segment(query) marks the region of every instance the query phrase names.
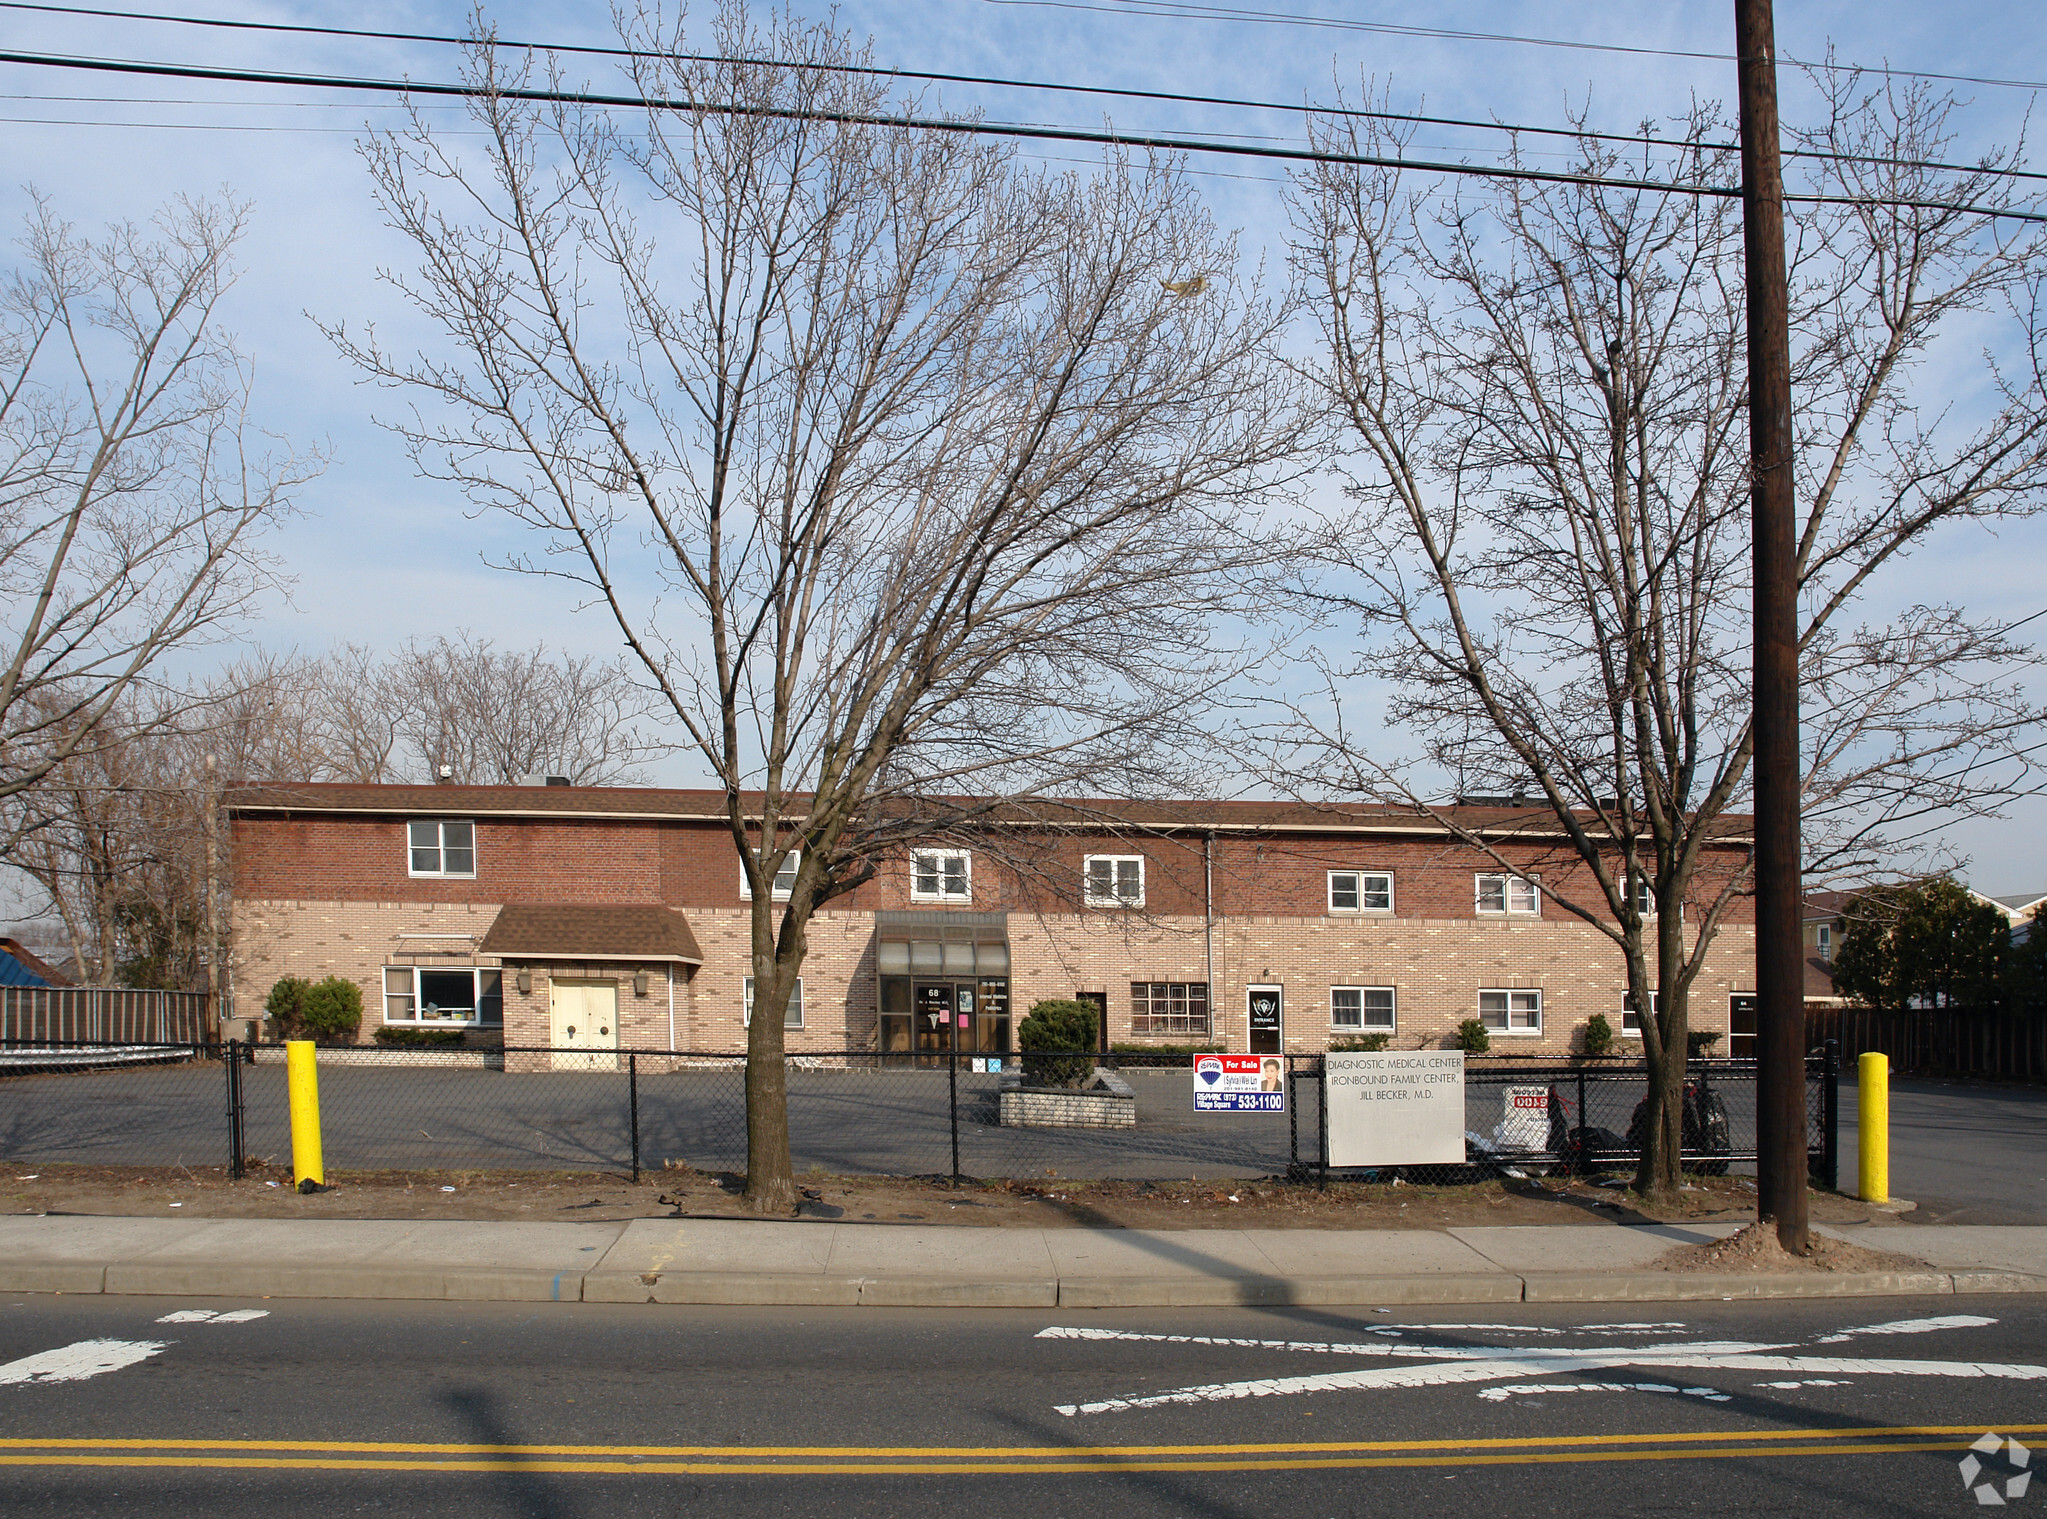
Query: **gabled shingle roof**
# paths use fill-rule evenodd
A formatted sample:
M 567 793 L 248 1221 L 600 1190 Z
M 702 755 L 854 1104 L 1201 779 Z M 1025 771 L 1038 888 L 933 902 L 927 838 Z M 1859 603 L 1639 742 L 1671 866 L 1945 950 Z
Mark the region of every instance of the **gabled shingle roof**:
M 532 904 L 503 906 L 478 947 L 480 953 L 518 959 L 670 961 L 702 965 L 702 953 L 681 911 L 659 906 L 569 904 Z

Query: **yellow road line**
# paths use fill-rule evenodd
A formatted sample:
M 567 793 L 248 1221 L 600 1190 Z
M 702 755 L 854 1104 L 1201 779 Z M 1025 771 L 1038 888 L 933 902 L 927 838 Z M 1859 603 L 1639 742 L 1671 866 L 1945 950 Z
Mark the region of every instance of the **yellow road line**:
M 1010 1447 L 702 1446 L 508 1444 L 286 1440 L 0 1438 L 0 1450 L 69 1451 L 232 1451 L 603 1459 L 629 1457 L 690 1459 L 771 1458 L 880 1459 L 1068 1459 L 1112 1457 L 1237 1456 L 1387 1452 L 1451 1452 L 1566 1447 L 1600 1447 L 1688 1442 L 1830 1440 L 1977 1435 L 1982 1426 L 1973 1425 L 1813 1428 L 1778 1431 L 1671 1431 L 1651 1433 L 1410 1440 L 1240 1443 L 1184 1445 Z M 2047 1433 L 2047 1424 L 2000 1426 L 2000 1431 L 2020 1435 Z
M 1176 1472 L 1233 1472 L 1530 1465 L 1947 1452 L 1968 1449 L 1968 1442 L 1957 1439 L 1701 1448 L 1626 1449 L 1227 1460 L 1204 1459 L 1157 1460 L 963 1461 L 886 1462 L 846 1460 L 828 1462 L 552 1460 L 548 1459 L 446 1460 L 170 1455 L 0 1454 L 0 1467 L 92 1467 L 130 1469 L 251 1470 L 505 1474 L 755 1476 L 780 1475 L 857 1476 L 999 1475 Z

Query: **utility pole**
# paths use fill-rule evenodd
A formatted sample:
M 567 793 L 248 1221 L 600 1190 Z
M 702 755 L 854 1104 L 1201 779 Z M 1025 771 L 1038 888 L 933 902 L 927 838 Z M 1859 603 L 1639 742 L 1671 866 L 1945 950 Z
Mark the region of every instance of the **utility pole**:
M 1782 1247 L 1800 1255 L 1808 1250 L 1807 1130 L 1804 1064 L 1798 633 L 1794 454 L 1782 181 L 1772 0 L 1735 0 L 1744 222 L 1752 482 L 1753 626 L 1753 712 L 1755 823 L 1756 980 L 1758 1005 L 1758 1216 L 1775 1222 Z

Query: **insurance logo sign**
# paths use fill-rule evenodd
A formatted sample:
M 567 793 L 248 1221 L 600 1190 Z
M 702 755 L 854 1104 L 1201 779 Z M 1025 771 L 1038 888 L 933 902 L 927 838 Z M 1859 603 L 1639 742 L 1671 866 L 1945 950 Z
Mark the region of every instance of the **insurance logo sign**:
M 1204 1054 L 1195 1057 L 1193 1071 L 1193 1104 L 1196 1111 L 1284 1112 L 1286 1102 L 1284 1061 L 1277 1056 Z

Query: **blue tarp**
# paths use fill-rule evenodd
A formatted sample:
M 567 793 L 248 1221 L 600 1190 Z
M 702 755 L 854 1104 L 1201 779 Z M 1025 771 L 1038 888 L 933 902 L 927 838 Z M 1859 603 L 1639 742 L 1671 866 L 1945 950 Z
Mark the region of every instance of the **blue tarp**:
M 23 965 L 9 953 L 0 950 L 0 986 L 45 987 L 52 984 Z

